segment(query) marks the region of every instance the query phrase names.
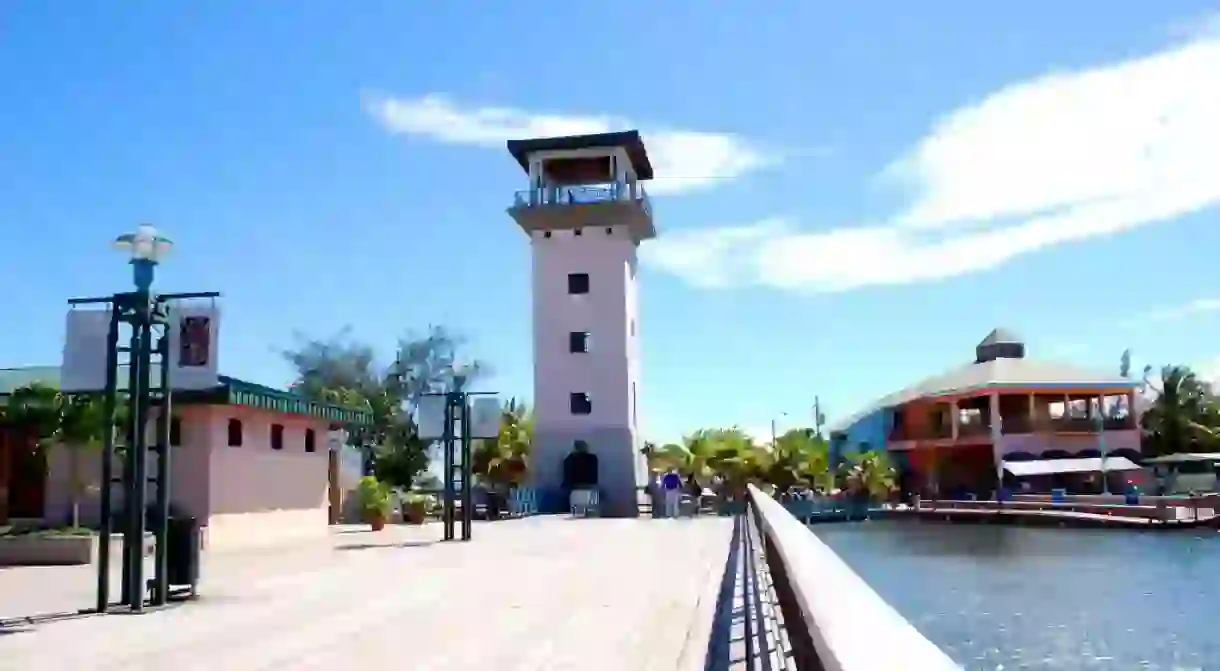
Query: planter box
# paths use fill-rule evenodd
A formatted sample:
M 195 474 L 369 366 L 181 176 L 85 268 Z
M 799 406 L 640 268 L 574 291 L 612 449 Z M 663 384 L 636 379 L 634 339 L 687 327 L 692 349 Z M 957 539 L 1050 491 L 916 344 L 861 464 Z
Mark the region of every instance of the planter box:
M 93 564 L 98 554 L 99 542 L 97 535 L 78 535 L 31 534 L 0 537 L 0 566 L 77 565 Z M 120 561 L 123 544 L 121 537 L 112 536 L 111 545 L 112 564 Z M 144 540 L 144 555 L 148 556 L 152 552 L 154 545 L 154 538 L 152 534 L 146 534 Z

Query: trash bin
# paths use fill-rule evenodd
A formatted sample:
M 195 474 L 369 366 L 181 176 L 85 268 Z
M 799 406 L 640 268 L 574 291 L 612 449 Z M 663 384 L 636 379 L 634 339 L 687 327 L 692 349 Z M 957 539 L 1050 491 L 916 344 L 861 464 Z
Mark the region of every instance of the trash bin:
M 200 528 L 196 517 L 170 517 L 167 526 L 167 582 L 172 586 L 197 586 L 200 568 L 201 540 Z

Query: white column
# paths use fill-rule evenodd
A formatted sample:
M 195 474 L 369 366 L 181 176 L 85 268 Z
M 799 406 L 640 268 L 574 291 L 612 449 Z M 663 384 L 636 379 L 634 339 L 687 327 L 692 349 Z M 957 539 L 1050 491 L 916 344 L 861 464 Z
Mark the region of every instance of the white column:
M 991 392 L 989 396 L 990 418 L 990 431 L 992 444 L 993 460 L 997 477 L 997 490 L 1002 482 L 1003 477 L 1002 454 L 1002 419 L 1000 413 L 1000 397 L 998 392 Z

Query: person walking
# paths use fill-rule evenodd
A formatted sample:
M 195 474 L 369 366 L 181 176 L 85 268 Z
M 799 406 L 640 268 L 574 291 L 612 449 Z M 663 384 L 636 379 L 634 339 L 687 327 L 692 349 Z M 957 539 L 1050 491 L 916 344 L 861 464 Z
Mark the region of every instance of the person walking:
M 675 469 L 670 468 L 662 478 L 662 485 L 664 500 L 664 510 L 665 517 L 675 518 L 678 517 L 681 496 L 682 484 L 682 479 Z

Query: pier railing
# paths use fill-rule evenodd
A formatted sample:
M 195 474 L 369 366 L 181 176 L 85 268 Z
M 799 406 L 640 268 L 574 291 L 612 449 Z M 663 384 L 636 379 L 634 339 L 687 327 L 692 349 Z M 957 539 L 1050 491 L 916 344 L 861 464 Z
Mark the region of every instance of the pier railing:
M 756 582 L 773 592 L 781 616 L 784 641 L 794 667 L 803 671 L 876 671 L 894 669 L 918 669 L 922 671 L 959 670 L 959 666 L 888 604 L 827 546 L 769 495 L 750 485 L 746 513 L 747 537 L 759 538 L 766 578 Z

